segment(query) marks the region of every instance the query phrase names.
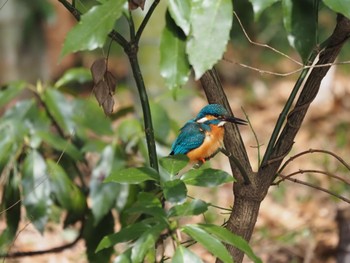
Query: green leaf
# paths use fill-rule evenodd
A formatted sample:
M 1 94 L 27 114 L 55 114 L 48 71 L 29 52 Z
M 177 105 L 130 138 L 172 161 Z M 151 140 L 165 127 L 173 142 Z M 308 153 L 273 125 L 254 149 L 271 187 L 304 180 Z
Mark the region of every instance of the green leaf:
M 60 127 L 66 134 L 70 135 L 74 134 L 76 126 L 72 119 L 73 110 L 73 106 L 72 102 L 67 100 L 62 93 L 56 90 L 52 89 L 46 89 L 44 93 L 42 94 L 42 98 L 46 105 L 50 113 L 53 117 Z
M 9 102 L 14 98 L 25 88 L 26 84 L 23 82 L 13 82 L 6 86 L 6 88 L 0 90 L 0 107 L 2 107 Z
M 168 137 L 170 130 L 170 120 L 168 115 L 164 108 L 160 104 L 151 102 L 150 105 L 151 111 L 154 130 L 154 134 L 156 139 L 161 142 L 165 142 L 167 137 Z
M 57 80 L 54 86 L 57 88 L 64 86 L 68 84 L 76 82 L 81 83 L 85 83 L 92 80 L 92 77 L 89 69 L 81 67 L 82 68 L 72 68 L 67 70 L 61 78 Z
M 177 175 L 180 171 L 181 170 L 186 167 L 189 161 L 188 157 L 185 155 L 173 155 L 165 157 L 159 159 L 159 162 L 162 167 L 172 176 L 173 176 Z
M 180 27 L 186 35 L 188 35 L 190 31 L 190 23 L 191 5 L 191 1 L 189 0 L 169 0 L 169 7 L 168 7 L 170 14 L 172 18 L 176 23 L 176 25 Z
M 188 262 L 195 263 L 203 263 L 203 261 L 195 254 L 190 250 L 181 245 L 179 246 L 178 246 L 173 257 L 172 262 L 173 263 L 190 263 Z
M 230 33 L 233 15 L 233 11 L 232 0 L 196 0 L 192 2 L 192 7 L 190 21 L 191 19 L 191 34 L 188 41 L 186 50 L 189 58 L 190 63 L 193 67 L 195 72 L 195 78 L 198 80 L 207 70 L 211 69 L 218 60 L 221 59 L 226 47 L 227 43 L 230 38 Z
M 257 0 L 250 0 L 248 1 L 252 4 L 254 13 L 254 18 L 256 22 L 260 17 L 263 12 L 269 7 L 275 3 L 281 1 L 279 0 L 263 0 L 265 1 Z
M 182 231 L 191 237 L 206 248 L 212 254 L 217 257 L 225 263 L 232 263 L 233 261 L 231 256 L 224 245 L 215 237 L 214 237 L 204 230 L 197 225 L 187 225 L 182 228 Z
M 168 213 L 168 217 L 172 217 L 181 216 L 179 217 L 186 216 L 192 216 L 201 214 L 207 211 L 208 207 L 207 203 L 203 201 L 198 199 L 195 199 L 190 202 L 187 202 L 183 204 L 177 205 L 174 206 L 169 209 Z
M 121 254 L 114 258 L 113 263 L 132 263 L 131 260 L 131 248 L 128 249 Z
M 75 160 L 77 161 L 83 159 L 83 155 L 80 152 L 70 141 L 63 139 L 49 131 L 37 131 L 36 134 L 46 143 L 51 146 L 55 149 L 59 151 L 62 151 L 62 153 L 67 154 Z
M 167 221 L 165 212 L 160 201 L 154 194 L 150 193 L 141 192 L 138 196 L 136 202 L 129 208 L 125 210 L 125 213 L 132 214 L 140 214 L 138 215 L 145 214 L 150 215 L 154 217 L 158 220 L 159 219 L 163 221 Z
M 100 242 L 96 250 L 96 252 L 98 252 L 103 249 L 112 247 L 117 244 L 119 243 L 131 241 L 135 239 L 140 237 L 143 233 L 151 228 L 151 225 L 147 224 L 143 222 L 139 222 L 131 225 L 129 225 L 124 228 L 123 228 L 118 232 L 104 237 Z
M 324 4 L 326 5 L 332 10 L 337 13 L 340 13 L 350 19 L 350 0 L 323 0 Z
M 90 213 L 85 223 L 83 234 L 83 238 L 85 241 L 87 257 L 89 262 L 110 262 L 110 259 L 113 252 L 113 248 L 107 248 L 100 251 L 96 253 L 96 249 L 101 239 L 108 234 L 114 232 L 114 220 L 113 216 L 111 212 L 110 212 L 104 216 L 97 225 L 95 225 L 93 216 Z
M 317 25 L 315 8 L 313 4 L 315 2 L 312 0 L 297 1 L 295 0 L 282 0 L 283 16 L 283 20 L 285 28 L 288 34 L 288 40 L 291 46 L 295 48 L 298 52 L 305 63 L 309 55 L 316 44 L 316 37 Z
M 155 249 L 155 244 L 159 237 L 161 233 L 166 227 L 166 225 L 162 223 L 159 223 L 159 224 L 153 227 L 142 234 L 134 244 L 131 251 L 131 259 L 133 263 L 137 263 L 142 262 L 145 256 L 150 250 Z
M 186 53 L 186 38 L 180 28 L 176 26 L 174 22 L 167 11 L 166 18 L 166 26 L 165 26 L 161 36 L 160 49 L 160 71 L 161 75 L 165 80 L 167 86 L 171 89 L 177 88 L 182 86 L 188 81 L 190 73 L 190 67 L 188 59 Z
M 104 181 L 105 183 L 108 182 L 124 183 L 131 184 L 138 184 L 148 180 L 158 181 L 159 179 L 159 175 L 154 169 L 147 167 L 141 167 L 137 168 L 128 168 L 115 171 L 112 172 L 110 176 L 107 177 Z
M 68 176 L 61 166 L 55 162 L 51 160 L 47 160 L 48 171 L 50 178 L 50 187 L 53 194 L 60 206 L 64 208 L 73 213 L 76 218 L 80 218 L 83 216 L 87 206 L 84 194 L 81 191 Z
M 20 193 L 19 185 L 20 181 L 20 176 L 17 172 L 17 169 L 13 169 L 4 187 L 3 192 L 1 209 L 1 213 L 6 212 L 6 227 L 0 236 L 0 251 L 3 253 L 7 252 L 11 246 L 13 241 L 16 236 L 21 214 L 21 206 L 19 201 L 21 200 Z
M 27 215 L 36 228 L 42 233 L 48 219 L 48 215 L 50 212 L 50 207 L 52 203 L 50 196 L 50 184 L 48 179 L 47 168 L 46 164 L 42 156 L 36 150 L 32 150 L 28 155 L 25 160 L 23 166 L 23 172 L 22 185 L 24 198 L 23 203 L 26 209 Z
M 115 149 L 113 145 L 108 145 L 103 151 L 101 155 L 100 159 L 98 163 L 92 172 L 92 178 L 90 182 L 90 191 L 89 196 L 91 200 L 91 207 L 93 215 L 95 220 L 95 224 L 99 223 L 99 222 L 111 209 L 115 205 L 116 199 L 119 193 L 119 185 L 103 183 L 104 178 L 108 177 L 111 172 L 115 154 Z M 120 165 L 118 171 L 123 165 L 119 163 Z
M 173 179 L 175 180 L 168 181 L 164 183 L 163 187 L 164 195 L 165 199 L 171 203 L 182 203 L 186 200 L 187 194 L 187 189 L 185 184 L 184 183 L 184 182 L 179 179 Z
M 100 5 L 92 7 L 88 12 L 81 16 L 80 22 L 68 33 L 63 47 L 61 56 L 64 56 L 71 52 L 86 50 L 92 50 L 103 46 L 106 40 L 108 34 L 113 28 L 115 21 L 120 17 L 122 13 L 125 0 L 107 0 Z
M 258 257 L 256 256 L 246 240 L 245 240 L 241 237 L 232 233 L 228 230 L 220 226 L 215 225 L 211 224 L 198 224 L 198 227 L 213 235 L 217 238 L 223 242 L 231 245 L 239 249 L 245 253 L 253 262 L 258 263 L 262 263 L 262 260 Z
M 95 100 L 79 99 L 74 100 L 74 110 L 72 118 L 77 124 L 76 130 L 79 134 L 81 129 L 83 132 L 87 131 L 91 131 L 98 135 L 113 135 L 113 132 L 110 119 L 106 117 L 99 107 Z
M 220 185 L 226 183 L 235 181 L 233 177 L 229 174 L 224 171 L 210 168 L 206 168 L 208 169 L 193 169 L 188 172 L 181 177 L 181 180 L 183 180 L 185 184 L 207 187 L 212 187 Z
M 129 142 L 130 140 L 134 140 L 135 138 L 139 138 L 143 133 L 143 129 L 141 123 L 137 119 L 133 118 L 134 119 L 127 119 L 122 121 L 119 126 L 117 132 L 118 135 L 123 142 Z

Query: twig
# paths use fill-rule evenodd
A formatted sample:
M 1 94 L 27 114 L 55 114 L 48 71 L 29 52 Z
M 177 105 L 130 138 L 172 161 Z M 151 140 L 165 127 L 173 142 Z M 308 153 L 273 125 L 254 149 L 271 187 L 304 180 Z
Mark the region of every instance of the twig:
M 245 111 L 243 107 L 241 107 L 242 110 L 248 122 L 248 124 L 250 128 L 253 133 L 253 135 L 257 144 L 256 149 L 257 147 L 258 155 L 258 166 L 260 166 L 261 160 L 260 144 L 256 133 L 252 126 L 251 122 L 250 121 L 249 117 Z
M 303 185 L 307 186 L 326 193 L 335 197 L 345 202 L 350 204 L 350 199 L 348 199 L 342 196 L 328 190 L 321 187 L 317 186 L 314 185 L 294 178 L 285 178 L 286 180 Z M 284 176 L 282 175 L 278 175 L 283 178 Z
M 314 173 L 326 175 L 332 178 L 334 178 L 348 185 L 350 185 L 350 181 L 347 180 L 339 176 L 338 176 L 326 171 L 310 169 L 305 169 L 307 170 L 300 169 L 300 170 L 289 174 L 282 177 L 283 178 L 279 180 L 272 185 L 278 185 L 285 180 L 292 177 L 293 176 L 299 174 L 310 173 Z
M 236 166 L 239 170 L 244 180 L 244 184 L 248 185 L 252 183 L 251 182 L 244 168 L 241 164 L 237 158 L 225 149 L 223 148 L 218 149 L 229 158 Z
M 138 30 L 137 31 L 135 38 L 135 41 L 138 43 L 142 34 L 144 29 L 153 13 L 158 4 L 159 4 L 160 0 L 155 0 L 152 4 L 143 20 Z
M 324 153 L 332 156 L 335 158 L 342 164 L 350 171 L 350 165 L 347 163 L 340 157 L 334 153 L 330 151 L 326 150 L 314 149 L 309 149 L 309 150 L 301 152 L 289 158 L 281 167 L 278 172 L 279 173 L 281 173 L 289 163 L 293 161 L 297 158 L 302 156 L 302 155 L 314 153 Z
M 82 237 L 83 232 L 85 224 L 85 220 L 84 219 L 80 222 L 82 222 L 80 230 L 78 236 L 71 242 L 67 244 L 62 245 L 57 247 L 52 248 L 43 250 L 32 251 L 22 252 L 16 252 L 4 254 L 0 254 L 0 258 L 15 258 L 29 256 L 34 256 L 46 254 L 51 253 L 55 253 L 60 252 L 66 249 L 73 247 Z
M 245 36 L 250 43 L 254 45 L 262 47 L 267 48 L 278 54 L 283 56 L 297 64 L 302 66 L 304 65 L 300 62 L 294 59 L 282 52 L 266 44 L 263 44 L 252 41 L 250 37 L 248 35 L 239 17 L 235 11 L 233 12 L 235 16 L 238 21 L 241 28 Z
M 236 62 L 230 59 L 223 57 L 223 61 L 233 64 L 238 65 L 244 68 L 247 68 L 251 70 L 256 71 L 261 74 L 267 74 L 276 76 L 285 77 L 292 75 L 301 71 L 305 69 L 314 68 L 326 67 L 336 65 L 346 65 L 350 64 L 350 60 L 337 62 L 321 64 L 312 66 L 308 66 L 306 65 L 297 69 L 284 73 L 277 72 L 271 71 L 266 70 L 251 66 L 247 65 L 243 63 Z

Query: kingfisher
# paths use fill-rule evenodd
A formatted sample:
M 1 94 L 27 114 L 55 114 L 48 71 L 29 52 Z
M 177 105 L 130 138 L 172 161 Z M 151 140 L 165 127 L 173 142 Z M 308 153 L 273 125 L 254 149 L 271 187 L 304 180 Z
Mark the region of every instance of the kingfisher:
M 234 123 L 242 125 L 248 124 L 245 120 L 231 116 L 223 106 L 219 104 L 207 104 L 198 114 L 195 118 L 190 120 L 180 129 L 180 133 L 173 144 L 170 155 L 183 154 L 187 155 L 191 163 L 203 163 L 214 156 L 223 146 L 223 140 L 225 131 L 224 128 L 224 124 L 228 122 Z

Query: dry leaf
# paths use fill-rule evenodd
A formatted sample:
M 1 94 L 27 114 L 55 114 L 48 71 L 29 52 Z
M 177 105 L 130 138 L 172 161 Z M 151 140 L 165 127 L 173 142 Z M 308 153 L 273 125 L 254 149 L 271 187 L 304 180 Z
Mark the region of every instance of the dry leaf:
M 109 95 L 103 103 L 102 106 L 104 111 L 106 115 L 108 115 L 112 114 L 113 110 L 114 102 L 113 96 L 111 95 Z
M 104 77 L 105 77 L 105 82 L 106 80 L 109 90 L 110 94 L 114 94 L 117 82 L 117 80 L 115 76 L 109 71 L 107 71 Z
M 100 106 L 105 102 L 110 95 L 109 89 L 107 83 L 103 80 L 98 83 L 94 85 L 93 90 L 93 91 L 98 102 Z
M 105 58 L 101 58 L 101 59 L 96 60 L 92 65 L 90 69 L 92 74 L 93 80 L 94 83 L 97 84 L 101 81 L 102 81 L 107 70 L 107 62 Z
M 145 0 L 130 0 L 128 1 L 129 3 L 129 10 L 134 10 L 138 8 L 139 6 L 143 11 L 144 9 Z

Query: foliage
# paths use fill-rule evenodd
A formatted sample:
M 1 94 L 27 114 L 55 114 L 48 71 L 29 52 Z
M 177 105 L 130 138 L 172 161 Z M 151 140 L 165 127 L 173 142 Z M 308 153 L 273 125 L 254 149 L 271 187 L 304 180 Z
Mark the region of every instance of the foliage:
M 116 258 L 127 258 L 133 262 L 142 262 L 144 257 L 149 257 L 154 254 L 154 245 L 163 234 L 170 236 L 179 247 L 176 256 L 177 261 L 186 260 L 187 256 L 200 260 L 197 256 L 181 246 L 175 233 L 179 230 L 184 233 L 188 233 L 205 246 L 208 238 L 220 247 L 214 254 L 227 262 L 227 252 L 221 242 L 232 242 L 245 251 L 254 261 L 259 261 L 253 253 L 246 242 L 236 237 L 236 241 L 223 240 L 219 231 L 225 231 L 223 227 L 214 228 L 206 225 L 189 227 L 178 223 L 181 218 L 195 216 L 206 212 L 210 204 L 200 199 L 188 200 L 187 189 L 190 184 L 205 187 L 215 187 L 233 180 L 232 176 L 223 171 L 210 168 L 202 168 L 190 170 L 179 178 L 178 174 L 188 163 L 186 156 L 174 156 L 164 157 L 159 160 L 161 167 L 160 172 L 146 166 L 132 167 L 127 166 L 127 149 L 123 146 L 137 139 L 141 143 L 137 129 L 138 122 L 132 122 L 132 119 L 124 119 L 119 127 L 113 128 L 111 120 L 106 118 L 96 102 L 89 98 L 77 98 L 54 87 L 62 87 L 86 74 L 80 69 L 72 69 L 52 86 L 44 86 L 39 83 L 35 87 L 22 83 L 15 83 L 0 91 L 3 105 L 15 99 L 16 103 L 7 109 L 0 121 L 1 143 L 1 173 L 7 180 L 6 190 L 3 195 L 4 203 L 2 209 L 6 214 L 8 229 L 1 234 L 2 252 L 6 251 L 16 235 L 20 215 L 18 200 L 22 200 L 28 218 L 40 232 L 44 231 L 53 210 L 58 210 L 60 215 L 65 215 L 64 224 L 66 228 L 78 221 L 85 221 L 82 235 L 86 242 L 88 257 L 90 261 L 106 262 L 113 251 L 113 246 L 119 243 L 128 243 L 128 249 Z M 113 231 L 114 221 L 111 210 L 117 210 L 123 217 L 123 228 L 115 234 L 109 234 Z M 163 125 L 170 122 L 166 114 L 160 114 L 154 125 Z M 158 187 L 156 192 L 147 192 L 146 186 L 149 181 L 153 181 Z M 24 90 L 32 94 L 23 100 L 14 97 Z M 159 138 L 164 144 L 169 133 L 169 127 L 162 130 L 163 134 Z M 86 154 L 95 155 L 99 160 L 93 165 Z M 161 105 L 155 104 L 157 108 L 156 112 L 165 112 Z M 137 186 L 138 191 L 132 191 L 133 185 Z M 79 166 L 85 166 L 86 173 Z M 91 81 L 91 77 L 82 79 Z M 22 191 L 18 191 L 20 182 Z

